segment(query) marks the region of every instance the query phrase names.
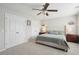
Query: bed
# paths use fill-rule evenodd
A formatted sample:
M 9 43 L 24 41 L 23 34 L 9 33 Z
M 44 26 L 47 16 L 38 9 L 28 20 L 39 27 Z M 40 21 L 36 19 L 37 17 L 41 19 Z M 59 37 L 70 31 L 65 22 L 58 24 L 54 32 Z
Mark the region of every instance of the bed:
M 54 47 L 61 49 L 63 49 L 66 53 L 68 51 L 69 47 L 66 40 L 65 35 L 52 34 L 41 34 L 43 35 L 38 35 L 36 39 L 36 43 L 39 43 L 43 44 Z

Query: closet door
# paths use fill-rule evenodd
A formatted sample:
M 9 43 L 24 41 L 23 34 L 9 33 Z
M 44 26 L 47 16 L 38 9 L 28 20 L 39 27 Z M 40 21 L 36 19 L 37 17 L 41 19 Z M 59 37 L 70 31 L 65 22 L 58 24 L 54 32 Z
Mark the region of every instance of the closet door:
M 6 31 L 5 36 L 5 42 L 6 48 L 13 47 L 14 46 L 22 43 L 25 42 L 26 34 L 26 22 L 25 21 L 26 19 L 15 15 L 9 14 L 6 13 L 5 16 L 6 20 L 5 18 L 5 27 Z
M 15 34 L 16 34 L 15 31 L 15 22 L 14 15 L 6 13 L 5 16 L 5 47 L 7 48 L 11 47 L 15 45 L 15 39 L 16 41 Z
M 2 8 L 0 8 L 0 50 L 3 49 L 4 49 L 4 40 L 5 42 L 4 37 L 4 13 Z

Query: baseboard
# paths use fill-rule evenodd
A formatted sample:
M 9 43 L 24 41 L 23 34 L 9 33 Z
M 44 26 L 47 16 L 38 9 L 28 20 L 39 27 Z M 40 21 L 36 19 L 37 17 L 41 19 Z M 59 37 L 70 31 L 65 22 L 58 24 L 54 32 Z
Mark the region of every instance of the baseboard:
M 28 41 L 24 41 L 22 42 L 21 42 L 11 47 L 8 47 L 7 49 L 7 47 L 3 49 L 0 50 L 0 52 L 1 52 L 10 48 L 17 46 L 26 42 Z
M 7 49 L 5 48 L 3 49 L 1 49 L 0 52 L 4 51 L 5 50 Z

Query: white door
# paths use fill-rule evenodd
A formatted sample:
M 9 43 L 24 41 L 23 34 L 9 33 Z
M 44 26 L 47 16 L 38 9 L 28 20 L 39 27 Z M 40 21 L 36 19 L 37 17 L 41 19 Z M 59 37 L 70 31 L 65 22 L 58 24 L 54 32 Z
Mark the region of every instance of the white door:
M 5 27 L 6 31 L 5 36 L 6 41 L 5 42 L 6 48 L 12 47 L 21 43 L 25 41 L 26 33 L 26 22 L 25 21 L 26 19 L 15 15 L 9 14 L 6 13 L 5 16 L 6 20 L 5 18 Z
M 5 16 L 5 47 L 8 48 L 14 46 L 16 44 L 14 44 L 16 39 L 15 36 L 15 22 L 14 15 L 13 15 L 6 13 Z

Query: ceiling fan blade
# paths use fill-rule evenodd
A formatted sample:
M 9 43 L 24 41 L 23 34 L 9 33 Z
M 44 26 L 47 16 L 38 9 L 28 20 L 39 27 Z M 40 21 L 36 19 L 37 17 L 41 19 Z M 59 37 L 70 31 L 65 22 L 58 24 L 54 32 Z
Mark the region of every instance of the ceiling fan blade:
M 45 5 L 42 5 L 45 7 L 41 10 L 46 10 L 49 5 L 49 3 L 45 3 Z
M 53 12 L 57 12 L 59 10 L 47 10 L 45 11 Z
M 31 10 L 36 10 L 43 11 L 41 9 L 33 9 Z
M 42 14 L 41 13 L 41 12 L 37 14 L 38 15 Z

